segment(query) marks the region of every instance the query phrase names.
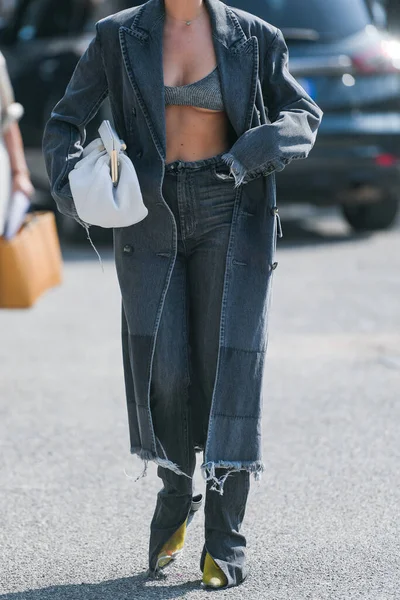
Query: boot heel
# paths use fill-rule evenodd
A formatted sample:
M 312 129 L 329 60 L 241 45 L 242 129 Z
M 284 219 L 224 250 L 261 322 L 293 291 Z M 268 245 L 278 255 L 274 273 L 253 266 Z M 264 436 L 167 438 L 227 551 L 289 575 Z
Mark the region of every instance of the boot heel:
M 202 583 L 204 587 L 218 589 L 226 587 L 228 582 L 226 576 L 208 552 L 207 552 L 205 558 Z
M 156 570 L 165 568 L 172 562 L 176 560 L 183 550 L 186 535 L 187 523 L 187 519 L 181 526 L 171 537 L 164 545 L 159 554 L 157 560 Z
M 198 511 L 202 504 L 203 496 L 200 494 L 193 497 L 189 514 L 186 520 L 164 545 L 157 557 L 157 563 L 155 569 L 156 571 L 165 568 L 179 557 L 183 550 L 186 536 L 187 527 L 193 519 L 194 514 Z

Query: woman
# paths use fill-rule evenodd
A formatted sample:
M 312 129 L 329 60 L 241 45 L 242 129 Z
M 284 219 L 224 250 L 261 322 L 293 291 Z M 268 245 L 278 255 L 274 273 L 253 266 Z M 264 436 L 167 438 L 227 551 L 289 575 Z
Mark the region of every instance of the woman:
M 65 95 L 55 109 L 45 131 L 44 150 L 53 193 L 61 211 L 79 220 L 68 185 L 68 174 L 81 156 L 86 126 L 108 94 L 115 125 L 136 168 L 149 215 L 142 223 L 114 231 L 115 258 L 122 295 L 122 334 L 131 452 L 158 464 L 158 474 L 163 483 L 151 526 L 149 560 L 151 573 L 170 564 L 183 547 L 187 525 L 201 500 L 193 497 L 192 477 L 195 466 L 195 451 L 204 451 L 203 471 L 207 480 L 205 508 L 205 542 L 200 563 L 205 587 L 218 588 L 237 585 L 245 579 L 245 538 L 240 532 L 248 494 L 250 473 L 259 476 L 263 469 L 260 434 L 263 366 L 267 342 L 267 317 L 278 223 L 274 174 L 295 158 L 305 158 L 314 143 L 322 112 L 287 72 L 286 47 L 280 30 L 244 12 L 233 10 L 218 0 L 150 0 L 141 7 L 125 10 L 98 23 L 96 37 L 79 63 Z
M 22 140 L 18 124 L 18 120 L 22 116 L 23 112 L 22 106 L 14 101 L 14 97 L 7 70 L 4 57 L 0 52 L 0 236 L 3 232 L 10 199 L 12 192 L 22 191 L 29 198 L 34 192 L 25 158 Z

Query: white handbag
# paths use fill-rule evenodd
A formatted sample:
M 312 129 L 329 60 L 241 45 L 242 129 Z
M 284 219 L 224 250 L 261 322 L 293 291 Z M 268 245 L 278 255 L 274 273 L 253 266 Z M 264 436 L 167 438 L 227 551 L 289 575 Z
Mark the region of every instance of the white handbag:
M 109 228 L 128 227 L 141 221 L 148 215 L 148 211 L 144 204 L 136 171 L 131 161 L 124 152 L 126 146 L 119 138 L 108 120 L 104 120 L 99 129 L 100 138 L 93 140 L 83 151 L 83 157 L 69 173 L 70 186 L 76 210 L 80 219 L 86 224 Z

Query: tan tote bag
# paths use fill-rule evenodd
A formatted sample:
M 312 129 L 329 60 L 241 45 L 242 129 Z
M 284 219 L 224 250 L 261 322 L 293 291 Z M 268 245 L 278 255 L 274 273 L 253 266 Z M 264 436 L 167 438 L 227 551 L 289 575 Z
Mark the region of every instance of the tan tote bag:
M 54 214 L 50 212 L 36 212 L 27 215 L 24 224 L 15 237 L 8 241 L 0 236 L 0 308 L 30 308 L 46 290 L 58 285 L 62 282 L 62 258 Z

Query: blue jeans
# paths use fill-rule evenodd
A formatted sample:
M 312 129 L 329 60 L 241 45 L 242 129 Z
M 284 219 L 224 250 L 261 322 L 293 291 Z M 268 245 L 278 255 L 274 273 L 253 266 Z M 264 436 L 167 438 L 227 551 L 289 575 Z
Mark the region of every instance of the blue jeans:
M 159 455 L 173 461 L 188 477 L 158 466 L 158 475 L 163 482 L 151 526 L 149 558 L 151 572 L 155 569 L 158 554 L 163 545 L 190 515 L 193 491 L 192 480 L 196 462 L 196 451 L 204 450 L 207 434 L 218 356 L 221 309 L 227 251 L 234 205 L 241 188 L 234 190 L 234 179 L 220 156 L 194 162 L 177 161 L 166 166 L 163 188 L 163 195 L 176 220 L 178 232 L 178 253 L 166 299 L 155 348 L 151 389 L 151 408 Z M 213 490 L 212 482 L 207 482 L 205 505 L 205 542 L 200 562 L 202 570 L 207 550 L 227 576 L 229 587 L 241 583 L 245 577 L 245 537 L 240 533 L 250 485 L 250 474 L 244 470 L 230 474 L 225 482 L 223 496 Z M 220 477 L 227 471 L 217 468 L 215 476 Z

